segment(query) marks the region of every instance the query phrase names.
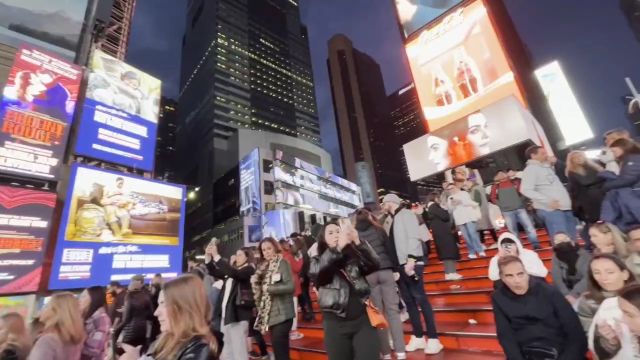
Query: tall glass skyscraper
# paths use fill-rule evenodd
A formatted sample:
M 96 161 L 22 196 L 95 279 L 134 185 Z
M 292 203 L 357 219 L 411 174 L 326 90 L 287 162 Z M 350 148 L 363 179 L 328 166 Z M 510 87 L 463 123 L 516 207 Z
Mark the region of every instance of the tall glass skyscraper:
M 229 166 L 223 155 L 229 138 L 238 128 L 243 128 L 280 133 L 301 138 L 316 144 L 321 143 L 306 27 L 300 23 L 298 0 L 189 0 L 186 26 L 182 47 L 181 90 L 179 101 L 178 150 L 182 180 L 188 184 L 208 185 Z

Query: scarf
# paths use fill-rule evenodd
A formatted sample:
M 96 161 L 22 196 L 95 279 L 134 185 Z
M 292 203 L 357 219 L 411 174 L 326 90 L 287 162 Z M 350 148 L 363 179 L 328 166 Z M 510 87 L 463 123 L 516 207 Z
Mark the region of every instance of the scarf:
M 282 255 L 278 254 L 275 259 L 268 262 L 263 262 L 258 268 L 251 280 L 255 301 L 258 306 L 257 310 L 258 312 L 254 326 L 254 329 L 264 333 L 269 330 L 269 319 L 272 302 L 272 297 L 268 290 L 268 288 L 271 283 L 272 275 L 278 271 L 282 259 Z

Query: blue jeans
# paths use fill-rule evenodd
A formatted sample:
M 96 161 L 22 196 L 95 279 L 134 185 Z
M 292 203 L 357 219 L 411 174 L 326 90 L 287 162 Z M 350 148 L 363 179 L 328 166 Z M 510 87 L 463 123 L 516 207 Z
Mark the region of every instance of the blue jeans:
M 398 286 L 402 299 L 404 300 L 412 327 L 413 335 L 419 338 L 424 336 L 424 332 L 420 316 L 419 306 L 426 326 L 426 333 L 428 338 L 433 339 L 438 339 L 433 310 L 425 292 L 423 275 L 424 269 L 424 265 L 415 265 L 415 272 L 419 275 L 416 280 L 408 276 L 405 272 L 403 268 L 399 271 L 400 275 Z
M 577 241 L 577 229 L 576 231 L 577 222 L 571 211 L 567 210 L 556 210 L 550 211 L 539 209 L 537 209 L 537 213 L 543 220 L 553 244 L 553 236 L 559 232 L 565 232 L 573 241 Z
M 503 212 L 507 227 L 510 232 L 518 237 L 518 222 L 525 230 L 530 243 L 534 245 L 534 247 L 539 247 L 540 245 L 535 229 L 528 214 L 525 209 L 517 209 L 519 210 L 507 211 Z
M 462 225 L 458 225 L 458 229 L 462 232 L 464 238 L 467 245 L 469 255 L 476 254 L 484 251 L 478 234 L 475 222 L 469 222 Z

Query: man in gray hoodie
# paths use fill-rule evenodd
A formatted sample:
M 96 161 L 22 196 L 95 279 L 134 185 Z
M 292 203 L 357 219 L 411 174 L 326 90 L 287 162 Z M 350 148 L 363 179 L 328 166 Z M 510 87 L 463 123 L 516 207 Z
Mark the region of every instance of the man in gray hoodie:
M 396 194 L 388 194 L 383 198 L 382 209 L 389 215 L 384 225 L 392 245 L 395 249 L 398 262 L 400 264 L 398 285 L 402 298 L 405 302 L 412 326 L 413 334 L 405 350 L 410 352 L 420 349 L 424 349 L 425 354 L 437 354 L 444 348 L 438 338 L 433 311 L 425 293 L 423 275 L 425 263 L 424 253 L 422 249 L 422 234 L 416 215 L 410 210 L 401 205 L 402 201 Z M 427 341 L 425 341 L 422 323 L 418 306 L 420 307 L 426 326 Z
M 526 149 L 525 155 L 529 159 L 522 175 L 521 193 L 525 196 L 532 200 L 533 206 L 538 214 L 543 220 L 551 238 L 559 232 L 563 232 L 569 235 L 573 241 L 577 241 L 577 236 L 576 227 L 577 223 L 572 211 L 572 206 L 570 197 L 566 189 L 556 174 L 554 168 L 549 162 L 549 157 L 547 151 L 541 146 L 534 145 Z

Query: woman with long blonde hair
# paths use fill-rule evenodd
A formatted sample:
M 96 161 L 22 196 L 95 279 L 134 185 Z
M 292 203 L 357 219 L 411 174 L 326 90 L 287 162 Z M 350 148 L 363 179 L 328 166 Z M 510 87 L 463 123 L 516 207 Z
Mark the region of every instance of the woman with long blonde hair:
M 586 225 L 583 229 L 581 236 L 585 241 L 586 247 L 589 250 L 592 246 L 589 234 L 589 227 L 600 219 L 601 208 L 605 193 L 603 189 L 604 180 L 598 176 L 598 173 L 603 170 L 602 166 L 587 158 L 583 151 L 572 151 L 567 155 L 566 166 L 566 175 L 568 179 L 570 192 L 574 211 L 580 220 L 584 221 Z
M 41 312 L 39 318 L 44 326 L 43 332 L 37 340 L 29 356 L 29 360 L 39 360 L 43 359 L 52 360 L 76 360 L 80 359 L 82 349 L 85 337 L 84 323 L 81 314 L 79 301 L 76 299 L 75 295 L 69 292 L 61 292 L 53 295 L 50 300 Z
M 28 333 L 24 318 L 18 313 L 13 312 L 5 314 L 0 317 L 0 359 L 25 360 L 30 351 L 31 343 L 31 339 Z
M 195 275 L 187 274 L 165 283 L 158 299 L 158 306 L 154 315 L 159 319 L 161 334 L 159 338 L 151 347 L 145 357 L 140 358 L 140 347 L 135 347 L 125 344 L 121 344 L 126 353 L 121 356 L 119 360 L 135 360 L 139 359 L 152 360 L 181 360 L 185 359 L 214 360 L 218 358 L 218 344 L 208 325 L 207 319 L 211 318 L 211 309 L 202 280 Z

